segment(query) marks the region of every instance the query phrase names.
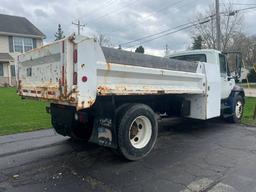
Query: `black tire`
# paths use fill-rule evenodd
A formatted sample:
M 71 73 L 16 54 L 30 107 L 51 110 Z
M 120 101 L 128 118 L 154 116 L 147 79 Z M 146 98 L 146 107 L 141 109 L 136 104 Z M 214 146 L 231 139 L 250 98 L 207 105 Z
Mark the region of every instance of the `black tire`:
M 74 124 L 71 129 L 70 132 L 70 138 L 76 141 L 88 141 L 90 138 L 92 131 L 92 126 L 89 121 L 87 124 L 77 123 L 79 122 L 75 123 Z
M 131 160 L 137 160 L 141 159 L 147 155 L 153 148 L 156 142 L 157 137 L 158 133 L 158 125 L 157 120 L 155 114 L 151 108 L 146 105 L 142 104 L 129 104 L 131 105 L 127 105 L 120 111 L 119 120 L 117 121 L 118 139 L 119 149 L 121 153 L 126 159 Z M 137 148 L 139 147 L 134 145 L 130 139 L 130 129 L 131 127 L 138 118 L 143 118 L 147 124 L 151 126 L 143 126 L 145 127 L 140 129 L 144 130 L 148 130 L 151 134 L 146 134 L 150 137 L 142 136 L 142 141 L 146 141 L 141 146 L 143 147 Z M 138 132 L 138 128 L 137 128 L 137 134 Z M 146 140 L 143 138 L 147 138 Z M 141 124 L 138 125 L 141 126 Z
M 228 118 L 228 121 L 231 123 L 240 123 L 243 115 L 244 107 L 244 100 L 241 95 L 237 95 L 236 97 L 235 95 L 234 101 L 235 99 L 234 104 L 233 108 L 232 106 L 233 111 L 232 112 L 232 116 Z M 240 113 L 238 113 L 236 112 L 236 108 L 240 108 Z
M 92 123 L 92 121 L 87 122 L 86 124 L 73 121 L 71 126 L 70 127 L 66 127 L 63 125 L 59 125 L 57 122 L 53 121 L 52 120 L 52 124 L 56 132 L 61 135 L 70 137 L 72 140 L 77 141 L 88 141 L 91 135 L 93 126 Z

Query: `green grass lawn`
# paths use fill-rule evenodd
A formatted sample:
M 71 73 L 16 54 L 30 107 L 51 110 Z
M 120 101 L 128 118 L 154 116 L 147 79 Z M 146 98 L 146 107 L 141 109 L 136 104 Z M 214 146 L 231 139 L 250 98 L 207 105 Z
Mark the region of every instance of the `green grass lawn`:
M 245 105 L 243 117 L 242 123 L 250 125 L 252 125 L 256 126 L 256 120 L 253 120 L 254 106 L 255 108 L 256 102 L 256 98 L 254 97 L 247 97 L 245 101 Z
M 50 115 L 46 113 L 45 109 L 46 103 L 41 101 L 23 100 L 16 93 L 16 88 L 0 88 L 0 135 L 4 135 L 16 133 L 36 130 L 46 128 L 51 128 L 50 119 Z
M 46 103 L 42 101 L 22 100 L 16 93 L 16 88 L 0 88 L 0 135 L 4 135 L 16 133 L 36 130 L 46 128 L 50 128 L 51 126 L 50 119 L 50 115 L 46 113 L 45 109 Z M 256 98 L 248 97 L 246 99 L 246 103 L 244 113 L 244 117 L 242 121 L 243 123 L 256 126 L 256 120 L 253 120 L 253 113 L 256 102 Z

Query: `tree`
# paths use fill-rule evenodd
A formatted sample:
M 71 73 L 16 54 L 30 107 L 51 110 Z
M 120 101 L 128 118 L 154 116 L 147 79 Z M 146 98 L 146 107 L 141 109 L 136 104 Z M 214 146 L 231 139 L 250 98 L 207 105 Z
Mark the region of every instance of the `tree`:
M 140 47 L 137 47 L 135 51 L 136 53 L 140 53 L 144 54 L 144 47 L 142 46 L 138 46 Z
M 99 33 L 101 34 L 95 35 L 94 34 L 94 39 L 96 39 L 96 40 L 99 44 L 101 46 L 110 46 L 110 42 L 108 38 L 103 34 Z
M 230 50 L 238 51 L 242 53 L 243 59 L 243 61 L 245 65 L 245 67 L 251 68 L 255 63 L 256 65 L 256 36 L 246 36 L 245 34 L 241 33 L 236 33 L 233 38 L 232 45 L 230 46 Z
M 234 11 L 232 4 L 228 3 L 230 4 L 224 4 L 224 9 L 221 15 L 221 51 L 227 51 L 232 43 L 234 35 L 242 31 L 243 18 L 242 15 L 238 12 Z M 201 36 L 203 41 L 202 48 L 211 48 L 216 49 L 216 32 L 215 11 L 214 6 L 210 5 L 208 10 L 204 13 L 198 13 L 196 17 L 196 21 L 197 19 L 201 24 L 197 24 L 194 31 L 192 33 L 193 36 Z M 204 18 L 210 18 L 209 22 L 202 23 L 202 22 L 208 20 Z
M 202 44 L 203 40 L 201 35 L 197 35 L 199 36 L 193 37 L 194 42 L 192 44 L 192 49 L 194 50 L 198 49 L 202 49 Z
M 64 33 L 62 29 L 60 24 L 58 24 L 58 29 L 54 36 L 55 36 L 55 41 L 58 40 L 65 38 L 66 37 L 62 34 Z

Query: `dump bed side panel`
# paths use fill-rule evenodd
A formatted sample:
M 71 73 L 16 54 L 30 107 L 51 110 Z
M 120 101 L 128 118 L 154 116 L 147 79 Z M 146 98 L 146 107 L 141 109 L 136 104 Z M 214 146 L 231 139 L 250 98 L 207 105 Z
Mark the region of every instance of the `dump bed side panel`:
M 105 58 L 105 62 L 98 62 L 97 71 L 97 95 L 124 95 L 167 94 L 203 94 L 205 90 L 203 86 L 204 80 L 204 73 L 197 73 L 198 62 L 189 62 L 153 56 L 105 47 L 101 47 Z
M 71 99 L 72 88 L 72 84 L 73 64 L 72 60 L 73 46 L 72 42 L 67 38 L 66 39 L 52 43 L 47 45 L 30 51 L 18 56 L 18 78 L 19 82 L 18 86 L 19 94 L 24 97 L 30 97 L 43 99 L 52 100 L 60 102 L 74 102 L 75 98 Z

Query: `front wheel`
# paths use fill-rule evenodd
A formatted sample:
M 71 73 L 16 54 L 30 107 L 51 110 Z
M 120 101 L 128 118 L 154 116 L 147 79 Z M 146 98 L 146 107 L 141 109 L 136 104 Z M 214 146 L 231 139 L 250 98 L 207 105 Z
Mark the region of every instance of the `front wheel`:
M 121 115 L 120 120 L 118 123 L 118 142 L 120 151 L 125 158 L 129 160 L 137 160 L 141 159 L 147 155 L 151 151 L 155 144 L 157 137 L 158 131 L 158 127 L 157 120 L 155 114 L 149 106 L 142 104 L 134 104 L 124 108 L 122 112 L 122 117 Z
M 235 100 L 233 108 L 232 115 L 229 119 L 230 122 L 233 123 L 240 123 L 243 115 L 244 105 L 244 101 L 241 95 L 238 95 L 234 98 Z

